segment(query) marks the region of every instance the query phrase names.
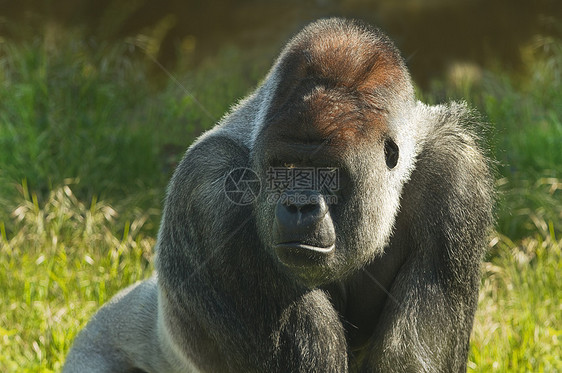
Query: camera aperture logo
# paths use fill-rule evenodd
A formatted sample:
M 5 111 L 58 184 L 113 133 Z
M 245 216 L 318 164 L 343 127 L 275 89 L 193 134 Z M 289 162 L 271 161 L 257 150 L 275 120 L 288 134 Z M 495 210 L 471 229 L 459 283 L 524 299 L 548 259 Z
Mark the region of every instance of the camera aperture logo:
M 238 205 L 248 205 L 254 202 L 258 197 L 261 190 L 261 183 L 257 174 L 252 169 L 242 167 L 234 169 L 227 174 L 225 178 L 224 187 L 225 194 L 230 201 Z

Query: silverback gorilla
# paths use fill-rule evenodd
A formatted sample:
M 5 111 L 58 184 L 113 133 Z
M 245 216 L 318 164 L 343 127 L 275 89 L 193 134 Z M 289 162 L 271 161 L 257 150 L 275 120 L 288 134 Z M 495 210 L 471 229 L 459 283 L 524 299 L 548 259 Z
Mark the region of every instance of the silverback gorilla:
M 492 218 L 493 184 L 487 161 L 479 148 L 472 129 L 477 121 L 464 104 L 429 106 L 417 101 L 404 61 L 391 41 L 380 30 L 342 19 L 324 19 L 308 26 L 288 43 L 261 86 L 190 147 L 170 182 L 157 244 L 156 275 L 121 292 L 95 315 L 77 338 L 67 358 L 65 372 L 465 372 L 471 330 L 477 302 L 480 263 Z M 236 200 L 227 191 L 241 191 L 252 198 Z

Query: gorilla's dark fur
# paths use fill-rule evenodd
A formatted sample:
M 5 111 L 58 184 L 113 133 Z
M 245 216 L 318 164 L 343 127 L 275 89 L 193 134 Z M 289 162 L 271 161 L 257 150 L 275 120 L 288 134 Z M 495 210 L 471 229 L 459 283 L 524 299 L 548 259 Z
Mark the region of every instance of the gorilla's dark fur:
M 464 104 L 429 106 L 416 101 L 405 64 L 390 40 L 378 30 L 341 19 L 326 19 L 310 25 L 289 42 L 262 85 L 188 149 L 170 184 L 157 246 L 156 276 L 123 291 L 97 313 L 75 342 L 66 362 L 65 372 L 347 372 L 464 372 L 479 286 L 479 267 L 492 217 L 492 180 L 487 163 L 470 128 L 476 121 Z M 252 168 L 262 182 L 272 167 L 318 167 L 338 169 L 340 181 L 336 204 L 326 204 L 324 191 L 307 191 L 317 202 L 305 204 L 272 203 L 263 182 L 260 195 L 248 205 L 234 204 L 225 193 L 225 178 L 234 168 Z

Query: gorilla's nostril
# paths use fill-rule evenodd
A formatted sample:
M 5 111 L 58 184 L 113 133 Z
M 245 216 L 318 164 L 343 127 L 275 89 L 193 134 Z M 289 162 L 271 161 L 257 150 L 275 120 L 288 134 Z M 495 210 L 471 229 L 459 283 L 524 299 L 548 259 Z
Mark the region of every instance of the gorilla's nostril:
M 320 211 L 320 205 L 316 204 L 308 204 L 301 206 L 299 209 L 302 214 L 311 214 L 316 212 L 317 210 Z
M 289 227 L 296 226 L 303 226 L 302 229 L 307 229 L 308 226 L 313 225 L 324 217 L 328 212 L 328 207 L 321 194 L 313 192 L 286 193 L 283 199 L 280 199 L 275 209 L 276 218 L 281 226 L 285 226 Z
M 289 204 L 285 204 L 287 205 L 283 205 L 287 210 L 290 214 L 297 214 L 299 211 L 299 207 L 295 205 Z
M 321 219 L 328 211 L 328 206 L 322 194 L 314 191 L 296 191 L 294 192 L 286 192 L 282 200 L 282 204 L 290 213 L 295 214 L 299 213 L 305 216 L 313 216 L 317 219 Z

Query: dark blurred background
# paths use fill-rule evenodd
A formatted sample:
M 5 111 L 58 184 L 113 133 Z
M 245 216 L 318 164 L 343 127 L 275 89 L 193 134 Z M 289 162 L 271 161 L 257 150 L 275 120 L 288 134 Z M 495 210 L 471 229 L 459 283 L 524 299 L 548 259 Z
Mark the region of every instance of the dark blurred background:
M 97 41 L 111 41 L 132 38 L 139 44 L 146 43 L 145 47 L 167 67 L 174 68 L 182 56 L 189 55 L 189 63 L 196 64 L 226 45 L 234 45 L 244 50 L 260 47 L 269 46 L 273 57 L 286 40 L 308 22 L 321 17 L 338 16 L 358 18 L 379 26 L 394 39 L 408 61 L 415 81 L 423 87 L 442 74 L 450 63 L 459 61 L 479 64 L 501 64 L 503 69 L 517 71 L 521 62 L 520 46 L 532 43 L 537 36 L 560 36 L 562 32 L 562 0 L 405 0 L 401 1 L 333 0 L 300 1 L 296 0 L 255 0 L 181 1 L 123 0 L 76 1 L 70 0 L 46 1 L 20 0 L 0 0 L 0 36 L 6 39 L 27 39 L 49 32 L 49 28 L 68 30 L 81 30 L 86 38 L 92 38 Z

